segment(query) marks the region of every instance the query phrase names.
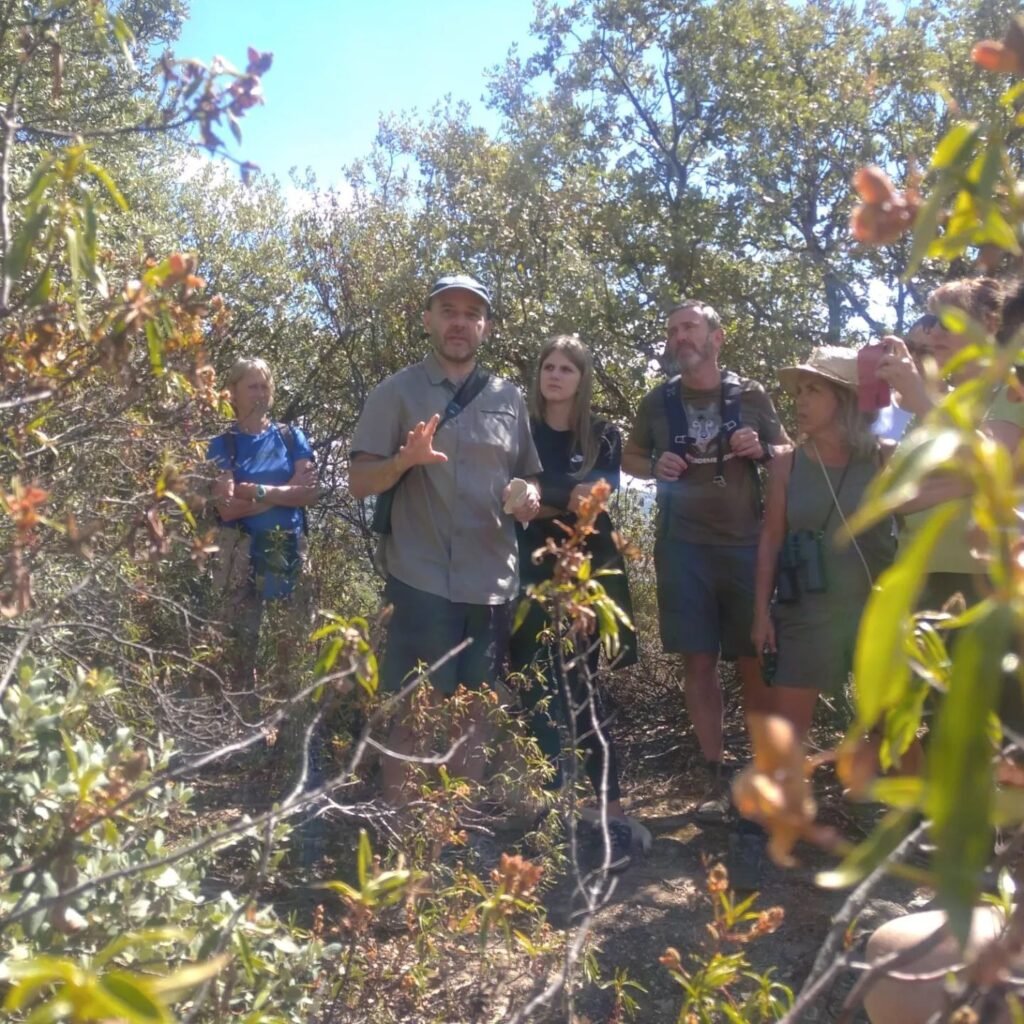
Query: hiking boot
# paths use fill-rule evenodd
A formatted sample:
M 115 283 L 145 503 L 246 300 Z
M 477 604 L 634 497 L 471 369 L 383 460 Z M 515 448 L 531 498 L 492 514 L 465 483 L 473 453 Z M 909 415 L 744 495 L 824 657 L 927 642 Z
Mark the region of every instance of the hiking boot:
M 702 823 L 713 824 L 721 824 L 729 819 L 732 807 L 730 778 L 721 765 L 709 766 L 709 778 L 708 787 L 693 813 L 695 820 Z
M 736 830 L 729 836 L 728 849 L 725 866 L 728 873 L 730 888 L 737 892 L 747 892 L 759 889 L 762 883 L 765 864 L 767 837 L 763 830 Z
M 630 866 L 632 855 L 632 829 L 627 821 L 614 818 L 607 818 L 608 846 L 608 870 L 614 874 L 622 873 Z M 600 823 L 594 823 L 592 827 L 593 836 L 592 848 L 597 867 L 604 863 L 606 850 L 605 841 Z

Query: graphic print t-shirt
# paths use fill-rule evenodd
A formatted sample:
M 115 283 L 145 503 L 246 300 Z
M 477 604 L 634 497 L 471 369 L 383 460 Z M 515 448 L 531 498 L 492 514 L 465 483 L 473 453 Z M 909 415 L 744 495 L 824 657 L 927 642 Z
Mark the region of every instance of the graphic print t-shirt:
M 669 495 L 669 521 L 658 525 L 670 538 L 703 544 L 747 545 L 757 543 L 760 521 L 758 485 L 750 461 L 733 455 L 726 439 L 723 472 L 725 487 L 713 482 L 717 472 L 718 436 L 721 424 L 721 387 L 705 391 L 693 390 L 680 383 L 680 396 L 686 411 L 689 435 L 696 440 L 689 468 L 678 481 L 670 484 L 659 483 L 659 494 Z M 665 409 L 663 384 L 642 399 L 629 444 L 658 455 L 670 448 L 670 429 Z M 736 425 L 753 428 L 763 444 L 778 444 L 784 434 L 776 410 L 761 385 L 749 380 L 740 380 L 740 422 Z M 658 514 L 664 517 L 664 502 Z

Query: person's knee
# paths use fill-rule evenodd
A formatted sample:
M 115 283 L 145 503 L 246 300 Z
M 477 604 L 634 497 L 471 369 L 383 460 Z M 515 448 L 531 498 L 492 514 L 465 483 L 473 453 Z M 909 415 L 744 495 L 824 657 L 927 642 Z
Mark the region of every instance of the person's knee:
M 718 687 L 717 668 L 717 658 L 714 654 L 700 653 L 683 655 L 683 666 L 684 686 L 702 690 Z

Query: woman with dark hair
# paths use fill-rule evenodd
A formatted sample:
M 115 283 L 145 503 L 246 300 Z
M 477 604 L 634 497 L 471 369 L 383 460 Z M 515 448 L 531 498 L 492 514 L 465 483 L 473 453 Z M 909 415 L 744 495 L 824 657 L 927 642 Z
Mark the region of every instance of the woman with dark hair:
M 544 471 L 538 476 L 543 510 L 535 520 L 517 527 L 522 588 L 551 578 L 555 560 L 549 555 L 535 561 L 533 555 L 551 539 L 560 544 L 566 535 L 559 522 L 572 526 L 580 503 L 598 480 L 606 480 L 614 490 L 619 487 L 622 440 L 618 426 L 592 416 L 593 362 L 589 350 L 576 336 L 560 335 L 542 346 L 530 395 L 531 431 Z M 532 712 L 531 727 L 542 751 L 558 766 L 562 753 L 561 729 L 573 733 L 596 796 L 604 798 L 607 810 L 611 868 L 621 870 L 628 866 L 632 832 L 622 808 L 617 756 L 597 681 L 600 652 L 596 637 L 583 640 L 593 646 L 585 652 L 571 652 L 567 658 L 582 656 L 584 665 L 562 677 L 556 639 L 544 638 L 551 624 L 544 610 L 532 601 L 525 621 L 513 635 L 510 652 L 513 672 L 523 675 L 522 704 Z M 614 569 L 620 574 L 601 577 L 606 592 L 631 619 L 632 611 L 623 560 L 614 541 L 611 518 L 603 511 L 596 521 L 596 532 L 586 543 L 593 570 Z M 633 631 L 620 626 L 621 650 L 612 667 L 619 668 L 636 662 L 636 643 Z
M 884 442 L 873 436 L 869 415 L 858 411 L 858 362 L 856 349 L 826 346 L 814 350 L 806 362 L 779 370 L 780 381 L 795 397 L 799 436 L 795 450 L 769 464 L 765 516 L 759 544 L 752 639 L 763 660 L 771 710 L 791 721 L 800 739 L 809 732 L 819 692 L 840 692 L 850 677 L 859 622 L 875 579 L 893 561 L 896 545 L 892 520 L 880 522 L 840 549 L 835 537 L 860 503 L 866 489 L 882 465 Z

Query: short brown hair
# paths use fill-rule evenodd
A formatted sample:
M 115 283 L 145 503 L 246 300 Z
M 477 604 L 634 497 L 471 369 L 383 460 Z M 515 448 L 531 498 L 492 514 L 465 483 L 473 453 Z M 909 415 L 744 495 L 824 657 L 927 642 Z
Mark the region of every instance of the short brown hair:
M 1003 283 L 992 277 L 979 277 L 975 278 L 962 278 L 944 283 L 930 293 L 927 303 L 929 311 L 936 314 L 944 306 L 954 306 L 964 311 L 988 330 L 994 330 L 999 326 L 1005 294 Z
M 694 309 L 702 316 L 710 331 L 716 331 L 722 328 L 721 318 L 715 309 L 709 305 L 698 300 L 682 300 L 670 308 L 666 319 L 670 319 L 676 312 L 687 309 Z

